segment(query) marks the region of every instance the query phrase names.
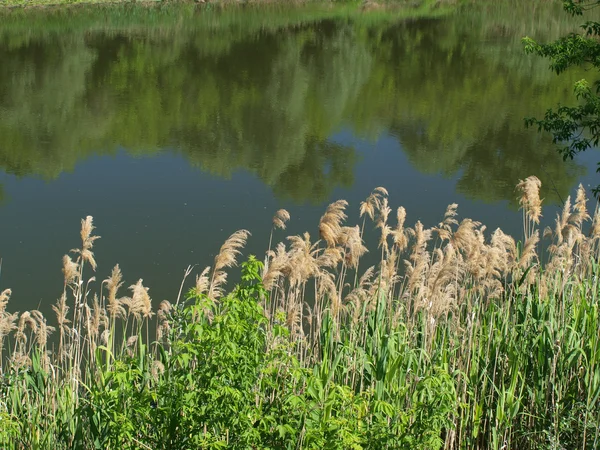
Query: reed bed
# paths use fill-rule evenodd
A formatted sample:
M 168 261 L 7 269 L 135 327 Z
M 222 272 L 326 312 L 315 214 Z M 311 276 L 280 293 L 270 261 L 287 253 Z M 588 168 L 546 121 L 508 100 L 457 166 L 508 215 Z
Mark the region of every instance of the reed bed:
M 184 295 L 192 270 L 187 269 L 178 297 L 161 303 L 156 310 L 142 279 L 126 288 L 118 265 L 97 292 L 92 292 L 95 234 L 91 216 L 81 222 L 81 247 L 63 258 L 64 288 L 54 308 L 56 315 L 53 327 L 39 311 L 8 313 L 10 289 L 0 295 L 0 446 L 5 449 L 72 448 L 182 449 L 186 448 L 469 449 L 600 449 L 600 359 L 599 270 L 600 211 L 588 212 L 585 189 L 580 185 L 573 202 L 568 198 L 552 229 L 539 230 L 542 207 L 539 179 L 531 176 L 517 186 L 524 224 L 522 242 L 470 219 L 458 219 L 457 204 L 450 204 L 437 227 L 406 226 L 406 211 L 401 206 L 393 212 L 385 188 L 377 188 L 360 206 L 361 224 L 348 227 L 345 200 L 329 205 L 318 224 L 319 240 L 306 233 L 274 243 L 291 216 L 284 210 L 277 211 L 264 263 L 251 256 L 242 265 L 241 283 L 226 291 L 227 269 L 236 266 L 250 233 L 238 230 L 224 243 L 213 264 L 197 275 L 194 286 Z M 364 234 L 376 230 L 378 265 L 364 269 Z M 542 266 L 538 252 L 539 239 L 549 239 L 547 263 Z

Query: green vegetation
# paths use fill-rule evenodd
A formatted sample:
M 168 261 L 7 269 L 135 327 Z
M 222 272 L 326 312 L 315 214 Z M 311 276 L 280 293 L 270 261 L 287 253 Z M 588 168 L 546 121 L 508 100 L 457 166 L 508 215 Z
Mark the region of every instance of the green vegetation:
M 269 247 L 264 265 L 251 256 L 242 266 L 241 283 L 226 294 L 227 268 L 234 266 L 250 233 L 238 230 L 224 243 L 211 268 L 203 270 L 186 296 L 160 303 L 155 315 L 148 289 L 139 280 L 124 297 L 122 273 L 117 265 L 108 279 L 95 289 L 94 229 L 91 216 L 82 221 L 82 247 L 63 259 L 64 291 L 56 305 L 57 328 L 52 328 L 38 311 L 11 314 L 7 310 L 10 290 L 0 295 L 0 349 L 4 349 L 0 367 L 0 446 L 9 449 L 123 448 L 128 449 L 246 448 L 375 449 L 526 449 L 598 448 L 600 441 L 600 268 L 597 262 L 600 249 L 600 211 L 596 211 L 589 227 L 584 188 L 580 187 L 573 205 L 568 199 L 555 227 L 543 233 L 550 240 L 548 264 L 541 267 L 536 251 L 541 213 L 538 178 L 530 177 L 520 183 L 525 239 L 522 244 L 498 230 L 487 238 L 484 225 L 469 219 L 457 220 L 457 205 L 449 205 L 440 225 L 426 230 L 419 221 L 411 228 L 405 228 L 406 211 L 400 206 L 393 225 L 386 189 L 377 188 L 361 206 L 362 226 L 346 227 L 346 201 L 330 204 L 319 222 L 321 240 L 314 243 L 308 233 Z M 359 261 L 366 251 L 362 234 L 379 234 L 379 266 L 362 269 Z M 274 216 L 272 236 L 285 227 L 290 215 L 283 209 Z M 191 273 L 189 268 L 182 284 L 182 292 Z
M 520 38 L 527 29 L 540 39 L 553 38 L 574 28 L 571 19 L 536 1 L 466 7 L 454 16 L 444 15 L 449 9 L 429 7 L 365 12 L 355 5 L 324 5 L 223 8 L 185 5 L 150 8 L 129 6 L 46 11 L 15 10 L 0 17 L 0 165 L 8 173 L 52 179 L 93 154 L 113 154 L 122 148 L 135 155 L 151 155 L 163 150 L 178 153 L 205 171 L 227 178 L 240 168 L 255 174 L 281 198 L 319 202 L 329 197 L 335 187 L 351 185 L 358 156 L 354 148 L 331 139 L 337 132 L 349 129 L 357 136 L 374 140 L 389 134 L 397 138 L 412 163 L 421 171 L 459 177 L 460 192 L 488 202 L 513 199 L 513 188 L 519 179 L 537 172 L 549 188 L 543 196 L 553 202 L 566 196 L 583 170 L 574 163 L 565 167 L 548 138 L 523 129 L 522 118 L 539 113 L 547 102 L 567 101 L 571 94 L 521 51 Z M 507 35 L 514 45 L 506 46 Z
M 583 66 L 588 70 L 593 69 L 592 81 L 591 85 L 585 78 L 574 83 L 574 93 L 578 102 L 577 106 L 559 106 L 555 111 L 551 109 L 547 111 L 543 119 L 530 118 L 525 120 L 528 126 L 536 125 L 541 130 L 552 133 L 554 142 L 562 144 L 561 152 L 565 160 L 574 158 L 575 154 L 593 147 L 597 147 L 600 141 L 600 81 L 597 74 L 600 69 L 600 44 L 598 40 L 600 33 L 600 21 L 588 21 L 581 26 L 584 33 L 571 33 L 550 44 L 539 44 L 531 38 L 524 38 L 526 51 L 551 59 L 550 68 L 558 74 L 562 73 L 573 66 Z M 584 11 L 588 11 L 600 6 L 600 2 L 596 0 L 564 0 L 564 9 L 574 16 L 582 16 Z M 600 184 L 594 189 L 595 195 L 600 196 Z

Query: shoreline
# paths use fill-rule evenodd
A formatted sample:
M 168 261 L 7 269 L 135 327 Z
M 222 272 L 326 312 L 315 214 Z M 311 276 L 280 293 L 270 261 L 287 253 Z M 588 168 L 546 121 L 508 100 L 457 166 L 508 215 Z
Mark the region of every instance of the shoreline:
M 121 0 L 6 0 L 0 3 L 0 11 L 23 10 L 70 10 L 76 8 L 106 6 L 137 6 L 150 8 L 166 6 L 185 5 L 193 5 L 200 6 L 209 5 L 217 7 L 236 6 L 271 6 L 275 5 L 282 6 L 302 6 L 311 4 L 318 5 L 342 5 L 349 6 L 353 5 L 364 11 L 383 10 L 414 9 L 429 7 L 433 9 L 441 7 L 456 6 L 461 0 L 385 0 L 381 1 L 367 0 L 353 0 L 338 2 L 329 0 L 205 0 Z

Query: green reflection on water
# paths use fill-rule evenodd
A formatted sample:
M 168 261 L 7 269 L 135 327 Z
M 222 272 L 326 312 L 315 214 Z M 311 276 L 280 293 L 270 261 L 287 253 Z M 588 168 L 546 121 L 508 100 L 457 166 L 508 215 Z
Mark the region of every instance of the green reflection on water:
M 336 186 L 351 186 L 359 157 L 354 148 L 331 140 L 336 133 L 349 127 L 355 135 L 374 140 L 389 133 L 397 137 L 416 170 L 459 177 L 458 189 L 469 196 L 487 201 L 513 200 L 516 181 L 535 172 L 543 179 L 549 199 L 565 196 L 584 169 L 573 164 L 565 165 L 547 138 L 523 127 L 523 117 L 541 114 L 548 106 L 571 101 L 571 82 L 581 75 L 574 72 L 559 80 L 553 78 L 542 62 L 522 53 L 519 41 L 526 34 L 547 40 L 573 29 L 575 22 L 549 2 L 495 2 L 491 5 L 463 8 L 448 16 L 439 10 L 364 13 L 348 7 L 266 8 L 210 10 L 188 7 L 151 9 L 123 7 L 54 12 L 19 12 L 1 17 L 0 35 L 0 166 L 7 172 L 21 176 L 36 175 L 51 180 L 91 154 L 113 154 L 121 147 L 138 156 L 164 151 L 178 152 L 203 170 L 225 177 L 242 168 L 255 174 L 279 196 L 299 201 L 324 201 Z

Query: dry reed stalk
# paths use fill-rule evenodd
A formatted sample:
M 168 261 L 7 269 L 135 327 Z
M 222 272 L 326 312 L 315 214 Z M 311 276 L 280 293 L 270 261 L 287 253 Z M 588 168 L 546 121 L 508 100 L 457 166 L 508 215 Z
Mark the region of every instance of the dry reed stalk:
M 388 191 L 382 187 L 378 187 L 374 189 L 366 200 L 360 203 L 360 216 L 363 220 L 360 229 L 360 237 L 362 238 L 363 235 L 367 217 L 374 221 L 376 212 L 380 209 L 384 198 L 388 197 Z M 355 273 L 354 286 L 356 286 L 358 275 L 358 265 L 355 269 Z
M 6 311 L 6 307 L 12 293 L 11 289 L 4 289 L 0 294 L 0 315 L 4 314 Z
M 152 302 L 148 292 L 149 288 L 143 286 L 143 280 L 139 279 L 137 283 L 128 287 L 132 292 L 132 296 L 124 298 L 120 301 L 128 308 L 128 316 L 133 316 L 134 322 L 134 330 L 136 323 L 138 327 L 141 327 L 144 320 L 151 318 L 154 314 L 152 311 Z
M 71 259 L 70 255 L 63 255 L 63 266 L 62 270 L 64 277 L 64 282 L 65 288 L 75 282 L 79 272 L 79 265 Z
M 531 265 L 533 261 L 538 259 L 537 250 L 537 245 L 539 242 L 539 233 L 537 230 L 528 238 L 527 238 L 524 244 L 522 252 L 520 257 L 519 264 L 522 269 L 526 269 Z
M 272 240 L 275 229 L 280 229 L 285 230 L 287 221 L 289 221 L 290 215 L 288 211 L 284 209 L 279 209 L 275 214 L 272 219 L 272 225 L 269 239 L 269 243 L 267 253 L 271 252 L 272 244 Z
M 62 361 L 66 356 L 65 347 L 66 343 L 65 340 L 65 336 L 70 336 L 70 329 L 69 325 L 70 321 L 67 317 L 69 308 L 66 303 L 66 294 L 64 291 L 61 297 L 57 301 L 56 305 L 51 306 L 54 312 L 55 312 L 58 325 L 59 333 L 59 346 L 58 350 L 59 360 Z
M 367 216 L 373 221 L 375 216 L 376 211 L 380 209 L 381 203 L 383 199 L 388 196 L 388 192 L 385 188 L 381 187 L 376 187 L 372 192 L 366 200 L 360 204 L 360 217 Z
M 594 240 L 596 241 L 600 240 L 600 208 L 597 204 L 592 221 L 592 224 L 589 233 L 589 237 Z
M 302 328 L 301 317 L 301 313 L 302 303 L 297 301 L 291 301 L 287 303 L 286 314 L 286 326 L 290 332 L 292 338 L 297 339 L 301 332 Z
M 92 235 L 95 228 L 93 224 L 93 216 L 88 216 L 81 221 L 81 229 L 80 234 L 82 242 L 82 248 L 71 250 L 80 255 L 82 262 L 88 262 L 94 271 L 97 266 L 92 249 L 95 241 L 101 237 Z
M 209 278 L 210 266 L 206 266 L 200 274 L 196 276 L 195 291 L 196 295 L 202 295 L 207 293 L 209 289 L 210 282 Z
M 16 330 L 15 339 L 15 346 L 13 352 L 13 354 L 20 358 L 28 355 L 27 345 L 28 339 L 26 333 L 28 327 L 31 331 L 31 335 L 32 334 L 36 335 L 38 326 L 36 321 L 34 320 L 29 311 L 26 311 L 20 316 Z
M 178 305 L 180 301 L 185 283 L 189 275 L 192 273 L 195 266 L 189 265 L 188 266 L 184 272 L 176 300 L 175 304 Z
M 276 229 L 280 229 L 285 230 L 286 228 L 286 222 L 290 220 L 290 215 L 288 211 L 284 209 L 279 209 L 275 214 L 273 218 L 273 227 Z
M 337 247 L 328 247 L 323 250 L 316 258 L 316 263 L 319 269 L 336 269 L 340 262 L 344 261 L 344 252 L 343 248 L 335 246 Z
M 596 211 L 588 237 L 583 232 L 583 223 L 591 219 L 587 211 L 587 200 L 584 187 L 580 185 L 578 189 L 575 204 L 571 205 L 570 196 L 566 200 L 561 213 L 557 214 L 554 233 L 550 230 L 546 231 L 543 235 L 553 238 L 554 242 L 547 248 L 551 256 L 546 272 L 562 273 L 562 284 L 566 279 L 566 275 L 572 272 L 576 263 L 578 272 L 581 276 L 589 270 L 592 254 L 597 253 L 598 237 L 597 213 Z
M 170 315 L 173 307 L 169 301 L 163 300 L 160 304 L 157 311 L 157 328 L 156 335 L 158 343 L 162 343 L 164 338 L 169 335 L 171 329 L 170 320 Z
M 322 270 L 317 276 L 318 284 L 318 289 L 317 294 L 320 298 L 329 300 L 329 308 L 335 321 L 336 320 L 340 312 L 342 306 L 337 292 L 334 273 Z
M 118 264 L 113 267 L 110 277 L 103 281 L 106 285 L 108 290 L 108 301 L 106 309 L 111 320 L 113 321 L 124 318 L 126 313 L 121 301 L 117 298 L 118 290 L 123 286 L 122 277 L 122 273 Z
M 404 226 L 406 218 L 406 211 L 404 207 L 399 207 L 397 210 L 397 225 L 391 232 L 394 243 L 400 254 L 404 251 L 408 246 L 412 230 L 410 229 L 405 229 Z
M 287 238 L 290 243 L 289 259 L 287 273 L 290 286 L 294 288 L 307 282 L 308 280 L 319 272 L 319 265 L 317 262 L 317 258 L 320 252 L 319 242 L 311 243 L 309 233 L 305 232 L 302 236 L 291 236 Z
M 582 184 L 579 184 L 577 191 L 576 198 L 573 208 L 573 215 L 571 221 L 577 225 L 580 229 L 584 221 L 592 219 L 588 213 L 587 208 L 587 200 L 586 192 Z
M 372 283 L 372 278 L 375 271 L 375 267 L 371 266 L 364 272 L 359 281 L 357 286 L 344 298 L 344 303 L 352 306 L 353 313 L 352 322 L 354 325 L 358 324 L 364 307 L 368 300 L 368 293 Z
M 541 182 L 536 176 L 532 176 L 520 181 L 516 188 L 522 193 L 519 199 L 519 204 L 523 210 L 524 218 L 524 233 L 525 239 L 529 238 L 533 232 L 534 228 L 534 225 L 539 225 L 539 220 L 541 216 L 542 208 L 542 201 L 540 198 L 539 193 L 541 186 Z
M 96 263 L 92 249 L 95 241 L 101 237 L 93 235 L 94 228 L 92 216 L 87 216 L 81 223 L 80 235 L 82 243 L 81 248 L 70 251 L 79 255 L 74 263 L 68 255 L 63 258 L 63 271 L 65 278 L 65 284 L 63 293 L 66 297 L 66 288 L 70 286 L 74 299 L 74 304 L 72 322 L 73 327 L 70 333 L 70 339 L 68 345 L 69 354 L 67 356 L 67 361 L 70 365 L 69 370 L 73 384 L 73 389 L 77 389 L 76 382 L 80 372 L 83 356 L 84 337 L 82 331 L 84 328 L 83 324 L 85 307 L 87 304 L 87 296 L 89 293 L 89 284 L 96 279 L 91 277 L 85 284 L 83 279 L 84 266 L 86 262 L 91 266 L 95 272 L 96 267 Z
M 343 236 L 342 245 L 346 248 L 345 255 L 346 264 L 351 267 L 357 269 L 360 258 L 369 251 L 368 250 L 363 241 L 360 232 L 359 225 L 352 227 L 343 227 Z
M 344 211 L 348 204 L 346 200 L 338 200 L 327 207 L 326 211 L 319 221 L 319 232 L 322 239 L 324 239 L 328 247 L 334 247 L 340 238 L 342 227 L 342 223 L 346 220 L 347 216 Z
M 392 230 L 387 224 L 388 219 L 391 209 L 388 204 L 388 198 L 384 197 L 381 201 L 379 205 L 378 213 L 378 218 L 376 224 L 376 228 L 379 228 L 381 231 L 379 242 L 379 246 L 382 250 L 382 260 L 389 250 L 388 241 L 388 236 L 391 234 Z
M 266 314 L 271 318 L 275 317 L 278 302 L 284 300 L 279 296 L 283 289 L 280 285 L 279 281 L 283 279 L 285 275 L 290 273 L 290 256 L 287 251 L 284 243 L 279 243 L 274 251 L 269 249 L 266 256 L 262 275 L 263 281 L 263 285 L 269 294 L 267 298 L 271 304 L 264 304 L 263 306 Z
M 438 224 L 438 226 L 433 228 L 433 232 L 437 233 L 442 242 L 451 240 L 453 231 L 452 230 L 453 226 L 457 226 L 458 222 L 455 218 L 457 215 L 457 210 L 458 206 L 455 202 L 454 204 L 449 204 L 444 215 L 444 218 L 442 222 Z
M 40 361 L 43 368 L 47 370 L 50 365 L 50 359 L 48 355 L 47 347 L 47 343 L 49 335 L 55 330 L 55 328 L 47 325 L 46 320 L 42 313 L 37 310 L 32 310 L 31 315 L 32 319 L 37 322 L 37 327 L 33 330 L 36 337 L 36 341 L 39 351 L 41 359 Z
M 226 282 L 227 278 L 227 274 L 223 269 L 233 267 L 237 265 L 237 256 L 241 254 L 240 249 L 244 247 L 250 234 L 247 230 L 239 230 L 232 234 L 225 242 L 222 246 L 219 253 L 215 258 L 214 269 L 208 291 L 208 297 L 215 300 L 222 296 L 223 292 L 222 288 Z
M 262 277 L 263 277 L 263 285 L 267 291 L 271 291 L 275 286 L 280 277 L 282 277 L 289 263 L 289 257 L 284 243 L 279 243 L 274 251 L 268 251 L 264 266 Z
M 505 278 L 511 273 L 515 266 L 517 258 L 517 253 L 516 244 L 513 238 L 507 235 L 499 228 L 493 232 L 491 239 L 491 245 L 501 253 L 499 268 L 501 269 L 501 273 Z
M 434 252 L 434 261 L 429 270 L 427 275 L 426 292 L 425 296 L 426 302 L 424 308 L 436 319 L 446 314 L 457 307 L 458 299 L 458 279 L 461 278 L 464 266 L 459 260 L 459 256 L 452 245 L 448 244 L 442 249 L 437 247 Z
M 5 311 L 12 292 L 10 289 L 4 289 L 0 294 L 0 372 L 2 368 L 4 343 L 5 338 L 9 336 L 11 332 L 16 329 L 16 321 L 18 317 L 18 313 L 14 313 L 10 314 Z
M 105 309 L 101 307 L 97 294 L 95 294 L 92 301 L 92 307 L 88 309 L 89 318 L 88 321 L 88 336 L 91 355 L 94 354 L 101 338 L 101 332 L 109 327 L 109 320 Z
M 420 220 L 415 224 L 414 231 L 415 241 L 408 261 L 405 261 L 407 282 L 407 293 L 417 293 L 416 297 L 413 301 L 418 303 L 423 292 L 422 288 L 424 284 L 424 277 L 429 267 L 430 259 L 430 255 L 427 249 L 428 242 L 431 240 L 431 230 L 425 230 Z

